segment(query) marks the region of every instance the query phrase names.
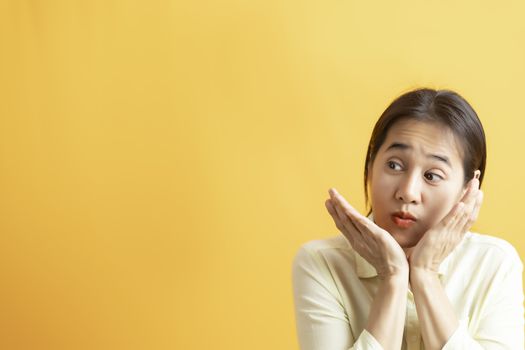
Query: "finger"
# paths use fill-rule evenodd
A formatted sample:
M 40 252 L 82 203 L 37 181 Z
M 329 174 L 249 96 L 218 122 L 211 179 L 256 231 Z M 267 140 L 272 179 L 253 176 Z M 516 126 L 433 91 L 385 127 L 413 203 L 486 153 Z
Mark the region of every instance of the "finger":
M 341 208 L 336 201 L 332 199 L 327 201 L 330 214 L 332 215 L 336 224 L 341 232 L 351 240 L 354 241 L 359 233 L 355 227 L 351 224 Z
M 356 234 L 361 236 L 361 232 L 358 229 L 354 224 L 350 217 L 347 213 L 347 211 L 336 198 L 335 200 L 334 198 L 333 203 L 335 209 L 338 214 L 338 216 L 343 224 L 347 229 L 348 230 L 353 232 Z
M 472 186 L 473 188 L 471 193 L 470 194 L 466 204 L 467 205 L 465 209 L 468 211 L 469 215 L 469 222 L 477 202 L 480 191 L 479 188 L 479 181 L 474 181 Z
M 352 246 L 354 245 L 354 236 L 351 234 L 347 233 L 347 230 L 342 223 L 330 199 L 329 198 L 326 202 L 325 200 L 325 205 L 328 211 L 332 217 L 338 230 L 346 237 Z
M 469 219 L 474 209 L 478 195 L 479 191 L 479 181 L 475 177 L 469 184 L 466 192 L 460 202 L 464 204 L 462 211 L 463 213 L 458 216 L 455 221 L 452 225 L 452 231 L 456 232 L 460 231 L 464 232 L 464 226 L 468 225 Z M 468 214 L 467 218 L 466 220 L 462 214 Z
M 349 218 L 351 222 L 358 231 L 362 233 L 368 231 L 368 225 L 370 220 L 361 214 L 347 202 L 345 198 L 334 189 L 333 189 L 333 199 L 340 207 L 343 211 Z
M 331 199 L 327 199 L 325 202 L 325 206 L 329 213 L 329 214 L 333 216 L 335 213 L 336 215 L 335 208 L 333 206 L 332 202 L 331 204 Z
M 464 210 L 465 205 L 466 204 L 460 201 L 454 205 L 447 215 L 443 218 L 441 222 L 444 227 L 445 227 L 447 231 L 451 231 L 456 225 Z
M 328 211 L 332 217 L 338 229 L 344 233 L 343 231 L 346 231 L 346 229 L 343 225 L 338 213 L 337 212 L 334 205 L 330 199 L 329 199 L 325 201 L 325 205 Z
M 349 215 L 353 218 L 359 218 L 363 217 L 359 212 L 348 203 L 345 198 L 334 189 L 331 189 L 331 193 L 332 199 L 339 203 L 342 207 L 348 211 L 348 215 Z
M 367 227 L 366 221 L 370 221 L 367 219 L 362 219 L 363 216 L 358 213 L 352 206 L 347 203 L 341 195 L 336 194 L 334 198 L 335 198 L 335 206 L 337 211 L 342 219 L 341 220 L 346 228 L 353 231 L 356 236 L 355 240 L 362 243 L 370 251 L 377 243 L 373 236 L 373 232 Z M 356 212 L 360 217 L 354 217 Z
M 478 197 L 477 197 L 475 205 L 473 210 L 472 217 L 473 220 L 476 221 L 478 217 L 479 213 L 483 200 L 484 196 L 483 191 L 480 190 L 478 193 Z
M 476 194 L 476 197 L 472 206 L 465 205 L 461 214 L 455 226 L 455 231 L 459 240 L 473 225 L 477 218 L 477 214 L 479 211 L 483 197 L 482 191 L 478 190 Z
M 478 217 L 482 202 L 483 202 L 483 192 L 479 190 L 476 200 L 475 204 L 471 212 L 468 220 L 464 226 L 463 229 L 464 232 L 468 231 L 473 226 L 476 221 Z
M 368 218 L 361 214 L 346 201 L 342 195 L 338 193 L 335 189 L 330 189 L 330 193 L 335 203 L 337 203 L 336 208 L 341 208 L 341 210 L 345 215 L 345 221 L 348 217 L 348 221 L 353 227 L 358 235 L 359 234 L 361 239 L 370 249 L 382 241 L 377 234 L 379 227 Z
M 459 221 L 461 220 L 465 211 L 471 212 L 475 204 L 475 200 L 479 191 L 478 189 L 479 185 L 479 181 L 476 176 L 468 183 L 467 188 L 461 199 L 450 211 L 445 217 L 442 221 L 444 227 L 445 227 L 452 232 L 460 225 Z
M 335 189 L 331 189 L 331 193 L 333 202 L 336 209 L 341 219 L 344 224 L 349 230 L 354 229 L 356 233 L 360 235 L 361 239 L 369 244 L 374 244 L 375 242 L 371 236 L 371 231 L 368 225 L 370 220 L 366 218 L 362 215 L 347 202 L 342 195 L 339 194 Z
M 456 223 L 454 232 L 455 232 L 457 236 L 460 236 L 467 231 L 464 229 L 469 225 L 471 216 L 471 210 L 465 207 Z
M 477 178 L 473 178 L 468 184 L 466 192 L 463 195 L 460 201 L 463 202 L 468 205 L 473 205 L 477 196 L 477 192 L 479 191 L 479 181 Z
M 336 225 L 341 232 L 347 239 L 351 245 L 354 250 L 355 250 L 364 257 L 372 257 L 371 250 L 370 246 L 365 242 L 364 238 L 358 230 L 354 227 L 350 225 L 342 223 L 345 219 L 341 220 L 340 215 L 345 213 L 337 209 L 337 205 L 332 202 L 332 200 L 328 200 L 324 203 L 327 203 L 327 208 L 329 208 L 329 211 L 336 222 Z
M 346 219 L 350 222 L 353 217 L 353 215 L 355 210 L 333 187 L 329 191 L 331 197 L 332 203 L 338 212 L 342 219 Z M 353 224 L 351 221 L 352 226 L 357 230 L 357 229 Z

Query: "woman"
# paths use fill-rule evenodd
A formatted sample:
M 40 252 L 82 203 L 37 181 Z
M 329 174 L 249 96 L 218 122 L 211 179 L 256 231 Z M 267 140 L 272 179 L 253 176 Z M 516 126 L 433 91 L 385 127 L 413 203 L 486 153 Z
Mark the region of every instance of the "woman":
M 484 174 L 486 158 L 486 144 L 482 125 L 472 107 L 457 93 L 446 90 L 419 89 L 407 93 L 394 100 L 377 121 L 370 140 L 365 165 L 365 198 L 371 193 L 369 217 L 362 216 L 333 188 L 329 190 L 330 198 L 324 203 L 341 234 L 327 239 L 310 241 L 302 245 L 294 258 L 292 274 L 298 339 L 302 350 L 397 349 L 524 349 L 524 319 L 522 277 L 523 265 L 515 249 L 502 239 L 468 231 L 478 216 L 483 197 L 480 187 Z

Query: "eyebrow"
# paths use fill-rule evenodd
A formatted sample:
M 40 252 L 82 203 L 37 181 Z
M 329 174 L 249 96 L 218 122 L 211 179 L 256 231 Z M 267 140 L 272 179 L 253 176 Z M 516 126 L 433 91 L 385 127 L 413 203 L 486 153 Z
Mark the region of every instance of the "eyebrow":
M 402 151 L 409 150 L 413 149 L 413 147 L 404 143 L 394 142 L 386 149 L 386 151 L 398 149 Z M 444 163 L 450 168 L 452 168 L 449 158 L 443 155 L 431 154 L 426 154 L 427 157 L 432 158 L 433 158 Z

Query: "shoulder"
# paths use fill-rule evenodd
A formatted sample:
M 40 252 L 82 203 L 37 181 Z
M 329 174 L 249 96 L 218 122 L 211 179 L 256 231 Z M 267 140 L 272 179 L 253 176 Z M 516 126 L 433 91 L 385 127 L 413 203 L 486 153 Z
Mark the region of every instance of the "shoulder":
M 466 235 L 461 245 L 460 252 L 463 260 L 467 260 L 471 263 L 489 263 L 493 266 L 506 267 L 517 266 L 522 268 L 523 264 L 517 251 L 513 245 L 504 239 L 482 233 L 469 231 Z
M 491 252 L 503 256 L 507 256 L 519 260 L 519 256 L 517 251 L 513 245 L 507 241 L 501 238 L 489 235 L 483 233 L 473 232 L 468 232 L 465 238 L 464 244 L 466 248 L 471 249 L 475 249 L 481 252 L 486 253 Z
M 355 260 L 355 255 L 349 243 L 344 235 L 340 234 L 323 239 L 319 239 L 311 240 L 301 244 L 296 251 L 292 264 L 292 282 L 297 293 L 313 293 L 319 295 L 325 292 L 338 300 L 342 303 L 341 299 L 342 283 L 356 273 Z
M 346 238 L 341 234 L 331 236 L 323 239 L 319 239 L 311 240 L 301 244 L 297 250 L 295 256 L 297 258 L 306 254 L 313 255 L 317 255 L 331 252 L 346 251 L 351 250 L 351 247 Z
M 310 252 L 319 252 L 324 250 L 337 249 L 348 249 L 349 245 L 347 240 L 342 234 L 338 234 L 327 238 L 311 240 L 304 243 L 299 247 L 299 251 L 302 250 L 306 250 Z
M 293 266 L 296 266 L 300 264 L 307 264 L 321 266 L 328 266 L 339 263 L 343 260 L 348 261 L 348 259 L 353 259 L 352 249 L 346 238 L 341 233 L 327 238 L 311 240 L 301 244 L 295 253 L 293 260 Z

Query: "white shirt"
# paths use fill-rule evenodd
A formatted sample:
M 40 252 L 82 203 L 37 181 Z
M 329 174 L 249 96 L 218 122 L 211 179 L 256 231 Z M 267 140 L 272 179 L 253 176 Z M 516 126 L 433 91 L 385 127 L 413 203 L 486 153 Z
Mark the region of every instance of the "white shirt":
M 324 239 L 316 240 L 305 243 L 298 249 L 292 264 L 292 277 L 297 334 L 301 350 L 339 350 L 360 349 L 381 350 L 382 346 L 371 334 L 364 329 L 379 282 L 375 268 L 357 253 L 343 234 Z M 459 326 L 444 346 L 443 350 L 468 349 L 524 349 L 524 316 L 522 278 L 523 265 L 515 248 L 503 239 L 468 231 L 458 245 L 439 266 L 439 277 L 459 320 Z M 411 350 L 424 349 L 413 294 L 408 289 L 406 315 L 402 349 Z

